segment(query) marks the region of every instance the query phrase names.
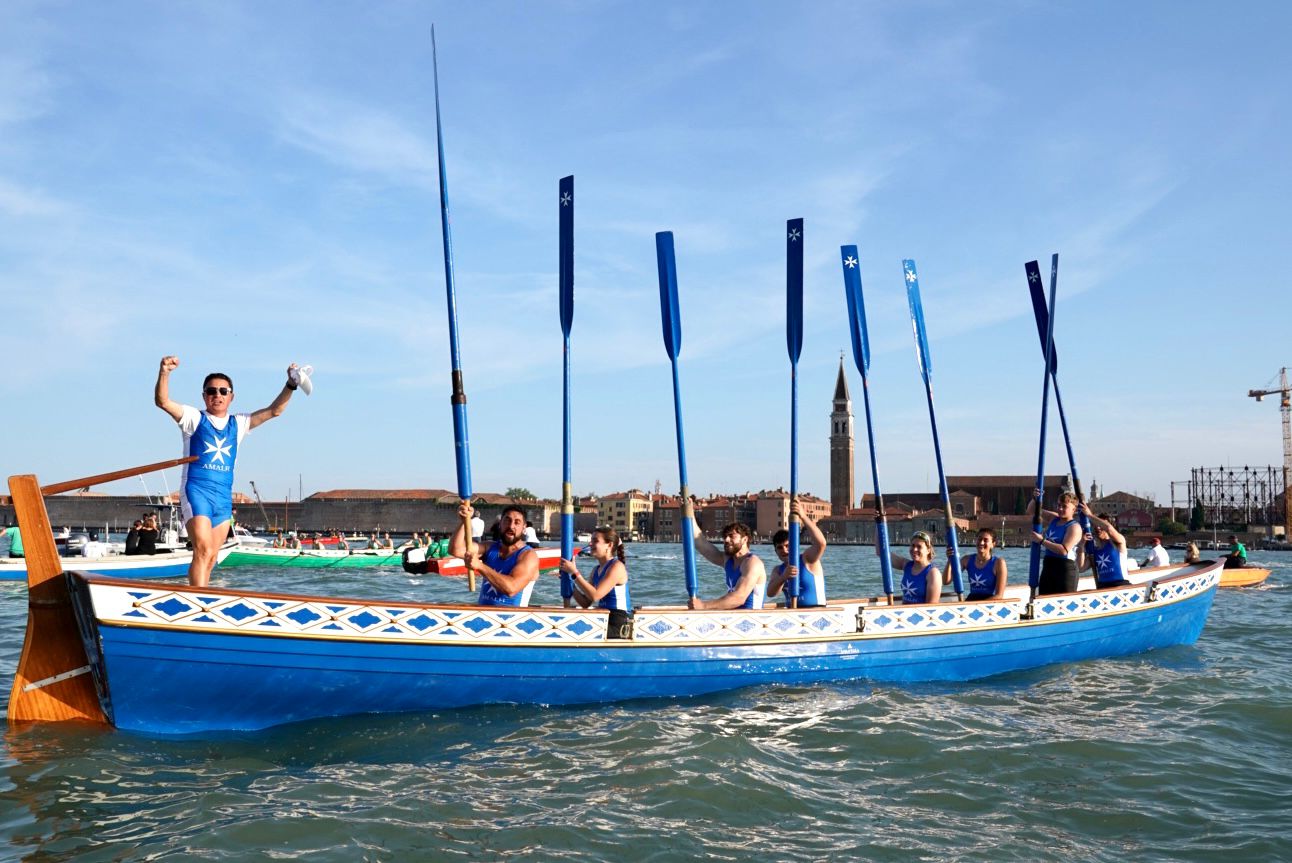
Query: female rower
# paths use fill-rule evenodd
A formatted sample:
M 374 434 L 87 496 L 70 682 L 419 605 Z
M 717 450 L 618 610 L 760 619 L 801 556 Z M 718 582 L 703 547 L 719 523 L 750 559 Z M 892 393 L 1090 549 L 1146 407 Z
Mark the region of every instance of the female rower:
M 1075 592 L 1078 588 L 1078 575 L 1075 562 L 1077 545 L 1081 538 L 1081 527 L 1074 518 L 1077 502 L 1076 496 L 1070 492 L 1063 492 L 1059 499 L 1059 508 L 1057 512 L 1041 509 L 1041 516 L 1051 518 L 1043 533 L 1032 532 L 1034 542 L 1039 542 L 1045 551 L 1039 581 L 1038 593 L 1042 595 Z M 1041 504 L 1043 492 L 1039 488 L 1034 491 L 1034 500 L 1029 504 L 1028 515 L 1032 514 Z
M 967 601 L 997 600 L 1003 599 L 1007 580 L 1007 565 L 1005 560 L 994 555 L 996 539 L 995 531 L 990 526 L 979 529 L 977 536 L 977 554 L 963 557 L 961 563 L 962 571 L 968 574 L 969 588 Z
M 1126 586 L 1131 583 L 1125 579 L 1124 559 L 1127 551 L 1125 538 L 1105 516 L 1098 516 L 1090 512 L 1085 503 L 1081 503 L 1079 508 L 1089 517 L 1094 535 L 1086 534 L 1086 543 L 1093 544 L 1094 550 L 1093 559 L 1088 552 L 1083 550 L 1078 554 L 1079 570 L 1093 569 L 1097 589 Z
M 911 556 L 909 559 L 893 552 L 891 556 L 892 565 L 901 569 L 902 575 L 900 587 L 904 604 L 939 603 L 942 584 L 941 572 L 932 562 L 932 548 L 931 539 L 928 534 L 922 531 L 918 531 L 913 534 L 909 548 Z M 877 554 L 881 553 L 877 544 Z
M 1185 552 L 1184 563 L 1188 564 L 1197 563 L 1201 561 L 1200 551 L 1196 542 L 1191 541 L 1187 543 Z
M 573 597 L 581 607 L 588 608 L 595 603 L 596 607 L 609 610 L 608 638 L 628 638 L 631 630 L 631 607 L 623 542 L 615 530 L 609 527 L 598 527 L 593 531 L 590 549 L 596 564 L 590 577 L 585 579 L 573 561 L 561 559 L 560 569 L 570 575 L 575 588 Z

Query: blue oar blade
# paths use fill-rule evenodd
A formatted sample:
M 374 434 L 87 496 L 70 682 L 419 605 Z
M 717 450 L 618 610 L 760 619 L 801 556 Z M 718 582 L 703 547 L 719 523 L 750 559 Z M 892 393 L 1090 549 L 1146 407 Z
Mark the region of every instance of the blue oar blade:
M 563 333 L 568 336 L 572 328 L 574 279 L 573 275 L 573 246 L 574 210 L 573 193 L 574 179 L 572 175 L 559 180 L 558 195 L 559 221 L 559 280 L 560 316 Z
M 671 359 L 677 359 L 680 353 L 681 337 L 674 241 L 672 232 L 665 231 L 656 233 L 657 258 L 663 337 L 667 352 Z
M 1037 261 L 1030 261 L 1025 266 L 1027 277 L 1041 349 L 1044 355 L 1046 345 L 1049 314 L 1042 279 Z M 1051 374 L 1057 373 L 1057 350 L 1051 346 L 1050 370 Z
M 852 348 L 855 362 L 863 377 L 868 373 L 870 360 L 868 334 L 860 275 L 858 247 L 854 245 L 841 246 L 841 258 L 847 304 L 849 314 Z
M 804 220 L 799 218 L 787 221 L 787 341 L 788 353 L 791 363 L 796 363 L 800 359 L 803 337 L 803 319 L 804 241 L 803 234 Z
M 907 289 L 908 304 L 910 309 L 913 330 L 921 372 L 926 384 L 931 381 L 931 360 L 925 325 L 915 262 L 910 259 L 903 259 L 904 277 Z

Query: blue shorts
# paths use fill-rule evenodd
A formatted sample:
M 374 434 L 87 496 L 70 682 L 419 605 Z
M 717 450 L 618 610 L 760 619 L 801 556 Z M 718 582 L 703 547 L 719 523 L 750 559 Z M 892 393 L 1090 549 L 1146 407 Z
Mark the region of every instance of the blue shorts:
M 219 488 L 190 483 L 183 487 L 181 494 L 181 502 L 182 516 L 185 523 L 197 516 L 203 516 L 209 519 L 212 527 L 217 527 L 232 520 L 232 503 L 230 491 L 225 488 Z

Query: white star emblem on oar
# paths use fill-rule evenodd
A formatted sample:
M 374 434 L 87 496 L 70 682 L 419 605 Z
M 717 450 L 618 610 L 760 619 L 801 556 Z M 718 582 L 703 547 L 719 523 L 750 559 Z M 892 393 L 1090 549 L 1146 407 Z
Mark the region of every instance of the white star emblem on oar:
M 849 268 L 855 268 L 857 265 L 857 260 L 854 256 L 850 256 L 845 260 L 844 265 Z
M 792 242 L 796 242 L 799 237 L 800 239 L 801 234 L 797 228 L 790 230 L 788 235 L 788 239 Z
M 905 274 L 905 278 L 908 283 L 912 283 L 916 281 L 916 276 L 913 270 L 907 270 Z
M 562 206 L 569 206 L 572 200 L 572 197 L 569 192 L 564 192 L 561 197 L 560 202 Z
M 1039 282 L 1040 280 L 1039 272 L 1030 272 L 1029 275 L 1029 282 Z

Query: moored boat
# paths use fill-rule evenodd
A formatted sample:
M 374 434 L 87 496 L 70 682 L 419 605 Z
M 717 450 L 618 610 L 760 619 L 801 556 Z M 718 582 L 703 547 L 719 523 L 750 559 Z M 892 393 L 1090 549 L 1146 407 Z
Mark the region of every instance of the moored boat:
M 187 574 L 192 561 L 192 550 L 167 552 L 151 555 L 133 555 L 113 554 L 97 557 L 74 557 L 64 558 L 63 565 L 72 570 L 126 579 L 183 579 Z M 28 578 L 26 559 L 2 558 L 0 562 L 0 581 L 24 581 Z M 222 564 L 231 552 L 233 546 L 225 546 L 218 551 L 217 565 Z
M 387 549 L 368 549 L 348 550 L 303 548 L 299 549 L 255 547 L 246 547 L 235 546 L 222 565 L 226 567 L 249 566 L 285 566 L 315 568 L 400 566 L 402 561 L 400 553 Z

